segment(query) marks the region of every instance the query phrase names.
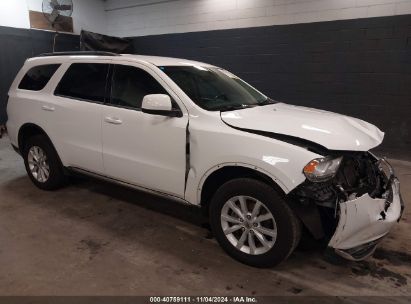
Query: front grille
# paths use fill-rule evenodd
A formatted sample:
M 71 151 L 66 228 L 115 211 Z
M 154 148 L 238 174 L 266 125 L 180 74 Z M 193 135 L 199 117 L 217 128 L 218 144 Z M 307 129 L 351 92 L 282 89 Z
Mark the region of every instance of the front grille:
M 384 176 L 378 166 L 378 162 L 367 152 L 351 152 L 345 154 L 338 172 L 334 179 L 333 183 L 344 189 L 344 192 L 349 196 L 359 197 L 366 193 L 367 193 L 373 198 L 380 197 L 384 191 Z

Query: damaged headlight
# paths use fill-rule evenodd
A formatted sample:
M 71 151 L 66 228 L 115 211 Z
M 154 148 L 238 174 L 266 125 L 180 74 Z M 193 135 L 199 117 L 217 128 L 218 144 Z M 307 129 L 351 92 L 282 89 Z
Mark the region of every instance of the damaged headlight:
M 311 161 L 304 167 L 303 171 L 307 179 L 312 182 L 323 182 L 329 180 L 335 176 L 342 161 L 342 157 L 334 158 L 328 157 L 323 158 L 318 158 Z

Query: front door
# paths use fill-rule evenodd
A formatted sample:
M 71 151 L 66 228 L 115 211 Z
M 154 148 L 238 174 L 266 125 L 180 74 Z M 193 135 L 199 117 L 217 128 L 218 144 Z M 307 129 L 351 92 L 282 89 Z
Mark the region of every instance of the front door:
M 106 176 L 128 183 L 184 198 L 184 192 L 186 161 L 186 130 L 188 119 L 186 113 L 181 117 L 170 117 L 148 114 L 141 111 L 142 100 L 145 95 L 152 94 L 168 94 L 173 98 L 172 92 L 166 88 L 165 84 L 158 75 L 139 65 L 132 66 L 119 64 L 113 66 L 110 103 L 103 106 L 102 118 L 103 160 Z M 177 103 L 173 102 L 177 108 Z

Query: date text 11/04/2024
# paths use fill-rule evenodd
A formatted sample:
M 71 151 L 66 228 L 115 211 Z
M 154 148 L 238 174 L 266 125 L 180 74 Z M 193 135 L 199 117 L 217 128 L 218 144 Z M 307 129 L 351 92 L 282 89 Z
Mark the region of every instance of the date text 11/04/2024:
M 150 303 L 258 303 L 257 299 L 254 297 L 243 296 L 221 297 L 209 296 L 211 297 L 203 296 L 192 297 L 188 296 L 182 296 L 180 297 L 150 297 Z

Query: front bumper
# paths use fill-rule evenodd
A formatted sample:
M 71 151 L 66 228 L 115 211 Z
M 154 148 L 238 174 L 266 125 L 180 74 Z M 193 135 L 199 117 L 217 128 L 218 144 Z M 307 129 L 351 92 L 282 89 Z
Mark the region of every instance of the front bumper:
M 388 185 L 386 193 L 384 193 L 383 198 L 371 198 L 367 193 L 355 199 L 340 203 L 340 214 L 338 224 L 334 234 L 329 242 L 328 246 L 334 249 L 336 253 L 345 258 L 352 260 L 361 260 L 373 254 L 376 247 L 379 242 L 391 229 L 394 224 L 400 219 L 404 206 L 400 193 L 400 184 L 390 166 L 390 175 L 388 178 Z

